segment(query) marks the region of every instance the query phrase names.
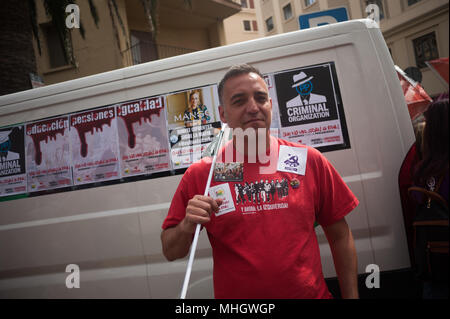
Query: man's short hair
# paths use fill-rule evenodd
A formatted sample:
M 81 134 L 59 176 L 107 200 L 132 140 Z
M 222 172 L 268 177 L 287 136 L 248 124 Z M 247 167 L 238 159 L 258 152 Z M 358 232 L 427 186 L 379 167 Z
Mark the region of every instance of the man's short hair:
M 255 73 L 261 77 L 263 80 L 263 76 L 260 71 L 256 68 L 250 65 L 246 64 L 239 64 L 231 67 L 226 73 L 222 79 L 219 83 L 218 88 L 219 99 L 220 105 L 224 106 L 223 105 L 223 92 L 225 83 L 231 78 L 242 75 L 243 74 Z

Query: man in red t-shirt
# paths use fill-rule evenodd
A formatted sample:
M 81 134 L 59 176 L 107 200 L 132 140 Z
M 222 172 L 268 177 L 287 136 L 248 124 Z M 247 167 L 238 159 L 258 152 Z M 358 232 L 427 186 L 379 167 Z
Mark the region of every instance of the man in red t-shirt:
M 243 174 L 234 174 L 235 178 L 225 179 L 218 174 L 211 182 L 209 196 L 203 196 L 212 159 L 206 158 L 190 166 L 184 175 L 176 191 L 167 217 L 162 225 L 163 231 L 161 235 L 163 252 L 168 260 L 183 258 L 188 254 L 197 224 L 201 224 L 207 230 L 213 253 L 214 265 L 214 289 L 216 298 L 331 298 L 323 277 L 319 247 L 314 228 L 315 221 L 321 225 L 329 242 L 343 298 L 358 298 L 357 283 L 357 259 L 352 235 L 344 217 L 358 205 L 358 201 L 331 164 L 314 148 L 281 140 L 270 136 L 271 112 L 272 104 L 265 81 L 257 69 L 247 65 L 240 65 L 230 69 L 219 84 L 220 116 L 222 121 L 237 131 L 264 131 L 264 136 L 256 134 L 254 140 L 247 136 L 240 145 L 235 136 L 218 154 L 218 162 L 227 162 L 230 152 L 235 163 L 233 167 Z M 250 149 L 256 146 L 257 154 L 266 154 L 265 160 L 253 159 Z M 239 200 L 239 188 L 242 193 L 247 200 Z

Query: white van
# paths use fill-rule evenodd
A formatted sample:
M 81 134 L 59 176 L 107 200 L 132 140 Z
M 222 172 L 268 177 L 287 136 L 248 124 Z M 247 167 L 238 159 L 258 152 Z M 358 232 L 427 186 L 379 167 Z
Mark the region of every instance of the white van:
M 274 104 L 273 129 L 280 137 L 316 146 L 330 160 L 360 201 L 360 205 L 346 218 L 354 235 L 358 258 L 358 271 L 362 278 L 367 277 L 366 266 L 376 264 L 381 272 L 381 290 L 385 274 L 410 268 L 410 264 L 397 179 L 401 164 L 414 139 L 414 132 L 392 59 L 380 31 L 372 20 L 354 20 L 346 22 L 278 35 L 152 62 L 0 97 L 0 143 L 6 143 L 13 131 L 23 137 L 22 151 L 16 151 L 23 160 L 17 169 L 3 157 L 0 173 L 0 298 L 179 298 L 188 258 L 168 263 L 162 255 L 160 239 L 161 228 L 174 192 L 189 161 L 196 157 L 209 140 L 194 142 L 199 148 L 179 147 L 184 140 L 195 138 L 193 129 L 186 130 L 182 105 L 187 105 L 190 91 L 199 91 L 210 116 L 207 130 L 218 126 L 216 84 L 231 65 L 245 62 L 256 66 L 266 77 Z M 211 249 L 204 230 L 199 241 L 187 298 L 213 298 Z M 291 108 L 297 94 L 290 84 L 293 76 L 303 73 L 310 79 L 309 96 L 316 96 L 318 109 Z M 325 278 L 336 277 L 329 247 L 321 227 L 316 227 Z M 151 140 L 136 127 L 145 124 L 155 130 Z M 144 168 L 132 165 L 134 159 L 143 163 L 142 156 L 152 159 Z M 103 144 L 88 139 L 100 132 L 105 133 Z M 126 116 L 143 111 L 148 112 L 126 122 Z M 82 128 L 93 119 L 104 122 Z M 139 145 L 141 153 L 126 154 Z M 68 165 L 55 167 L 56 161 L 67 161 Z M 47 156 L 52 144 L 54 161 Z M 91 178 L 82 172 L 92 172 Z M 102 152 L 100 160 L 94 156 Z

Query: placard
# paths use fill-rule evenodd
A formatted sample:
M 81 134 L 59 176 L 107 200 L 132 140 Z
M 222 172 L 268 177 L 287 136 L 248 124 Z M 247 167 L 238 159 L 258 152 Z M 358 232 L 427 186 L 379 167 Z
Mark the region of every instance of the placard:
M 119 104 L 115 106 L 118 117 L 118 130 L 122 177 L 126 177 L 152 173 L 171 169 L 165 112 L 165 101 L 163 96 L 157 96 Z
M 69 119 L 67 115 L 59 117 L 27 124 L 25 130 L 26 134 L 25 139 L 26 166 L 27 178 L 27 187 L 29 192 L 40 191 L 70 186 L 72 185 L 72 177 L 69 146 Z
M 110 180 L 119 178 L 119 156 L 117 134 L 117 125 L 114 107 L 105 107 L 83 112 L 75 113 L 70 116 L 70 135 L 74 185 L 80 185 L 95 182 Z
M 173 168 L 185 168 L 202 157 L 202 154 L 214 137 L 220 131 L 221 125 L 218 109 L 219 102 L 216 84 L 204 87 L 175 93 L 167 95 L 167 116 L 169 131 L 169 138 L 171 149 L 171 157 Z

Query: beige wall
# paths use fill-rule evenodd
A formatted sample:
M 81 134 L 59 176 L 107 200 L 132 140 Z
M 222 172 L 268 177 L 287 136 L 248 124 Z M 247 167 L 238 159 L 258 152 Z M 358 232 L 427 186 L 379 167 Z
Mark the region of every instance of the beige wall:
M 87 0 L 80 0 L 76 3 L 80 6 L 80 18 L 85 30 L 85 39 L 82 38 L 78 29 L 72 29 L 71 36 L 76 66 L 70 65 L 52 69 L 50 66 L 46 40 L 41 28 L 39 31 L 42 51 L 42 55 L 39 54 L 35 43 L 35 51 L 37 63 L 37 71 L 43 78 L 45 84 L 50 84 L 69 80 L 97 73 L 113 70 L 124 66 L 124 58 L 120 53 L 113 30 L 106 0 L 99 0 L 95 2 L 99 16 L 99 23 L 97 28 L 91 16 Z M 37 1 L 38 21 L 39 24 L 45 23 L 49 21 L 45 14 L 42 2 Z M 124 7 L 123 0 L 116 0 L 124 23 L 126 26 L 126 16 L 124 13 Z M 122 51 L 125 47 L 125 40 L 123 35 L 119 34 L 121 47 Z
M 412 40 L 431 31 L 436 33 L 439 57 L 449 57 L 449 0 L 423 0 L 412 6 L 407 6 L 407 0 L 383 0 L 385 19 L 380 21 L 380 27 L 388 46 L 392 52 L 394 63 L 404 69 L 410 66 L 416 66 L 413 44 Z M 320 11 L 338 7 L 346 7 L 350 19 L 358 19 L 366 17 L 364 0 L 318 0 L 313 4 L 306 7 L 303 0 L 260 0 L 261 5 L 257 13 L 259 19 L 264 20 L 273 15 L 275 27 L 272 32 L 267 32 L 265 25 L 262 30 L 265 36 L 298 30 L 298 16 L 302 14 Z M 433 95 L 438 94 L 448 89 L 442 83 L 432 72 L 429 68 L 421 68 L 423 77 L 422 84 L 428 94 Z M 282 8 L 290 2 L 296 17 L 290 21 L 282 21 Z
M 245 41 L 252 40 L 262 36 L 261 33 L 261 29 L 265 27 L 258 22 L 255 9 L 242 9 L 242 11 L 224 20 L 223 23 L 225 40 L 224 44 L 230 44 Z M 243 23 L 244 20 L 249 20 L 253 31 L 245 31 Z M 257 21 L 258 26 L 258 30 L 253 30 L 252 21 Z

